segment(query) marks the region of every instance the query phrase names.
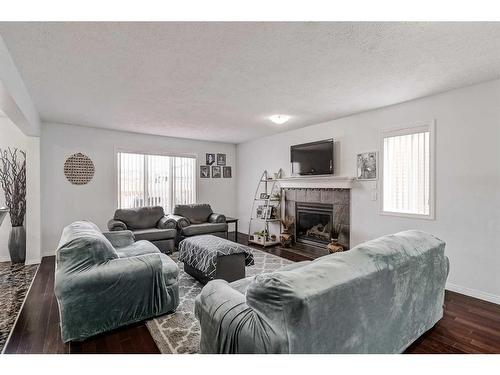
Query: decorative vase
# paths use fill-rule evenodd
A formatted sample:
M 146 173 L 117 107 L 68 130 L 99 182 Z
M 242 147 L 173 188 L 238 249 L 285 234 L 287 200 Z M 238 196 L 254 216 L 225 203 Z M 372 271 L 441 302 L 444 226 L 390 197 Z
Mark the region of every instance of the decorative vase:
M 12 263 L 24 263 L 26 256 L 26 234 L 24 226 L 16 226 L 12 228 L 9 236 L 8 247 Z

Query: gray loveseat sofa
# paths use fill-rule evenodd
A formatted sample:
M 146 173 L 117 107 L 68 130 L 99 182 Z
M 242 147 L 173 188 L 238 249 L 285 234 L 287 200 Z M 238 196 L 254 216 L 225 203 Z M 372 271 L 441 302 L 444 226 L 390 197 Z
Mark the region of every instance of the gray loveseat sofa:
M 110 231 L 131 230 L 134 235 L 136 240 L 147 240 L 151 242 L 160 249 L 163 253 L 170 253 L 174 250 L 177 231 L 177 221 L 166 216 L 161 206 L 156 206 L 152 207 L 144 207 L 129 209 L 119 209 L 115 211 L 114 218 L 108 222 L 108 228 Z
M 213 234 L 227 234 L 228 226 L 226 222 L 226 217 L 222 214 L 214 213 L 209 204 L 193 204 L 191 205 L 176 205 L 174 209 L 174 214 L 167 217 L 176 221 L 178 230 L 179 230 L 178 237 L 179 240 L 196 235 Z
M 201 352 L 206 353 L 400 353 L 442 318 L 445 284 L 450 264 L 444 254 L 445 243 L 430 234 L 418 231 L 407 231 L 366 242 L 349 251 L 325 256 L 310 262 L 301 262 L 286 266 L 278 271 L 240 280 L 230 284 L 222 280 L 209 281 L 195 301 L 195 313 L 201 325 Z
M 178 278 L 178 268 L 175 262 L 148 241 L 134 241 L 132 233 L 128 231 L 101 233 L 95 224 L 89 222 L 77 221 L 66 227 L 63 231 L 56 254 L 55 293 L 59 307 L 61 322 L 61 335 L 64 342 L 82 340 L 91 336 L 123 326 L 174 311 L 179 303 Z

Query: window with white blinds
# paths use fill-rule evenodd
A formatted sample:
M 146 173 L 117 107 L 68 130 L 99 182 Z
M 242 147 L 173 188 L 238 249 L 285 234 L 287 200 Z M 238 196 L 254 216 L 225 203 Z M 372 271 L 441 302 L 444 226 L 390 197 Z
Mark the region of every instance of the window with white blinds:
M 425 217 L 430 218 L 433 214 L 431 204 L 432 185 L 431 176 L 432 149 L 431 144 L 431 127 L 426 126 L 416 128 L 385 132 L 383 136 L 383 188 L 382 209 L 384 213 L 389 213 Z
M 120 152 L 117 154 L 118 162 L 118 208 L 132 208 L 146 206 L 162 206 L 167 213 L 172 212 L 175 204 L 190 204 L 196 202 L 196 157 L 183 157 Z

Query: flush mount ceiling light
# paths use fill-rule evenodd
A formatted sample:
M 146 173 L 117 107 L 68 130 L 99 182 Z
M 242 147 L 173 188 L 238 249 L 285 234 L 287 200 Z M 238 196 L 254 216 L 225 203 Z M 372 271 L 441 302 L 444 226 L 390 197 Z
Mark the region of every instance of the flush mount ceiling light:
M 290 116 L 281 114 L 282 115 L 273 115 L 268 118 L 273 122 L 273 123 L 281 125 L 288 121 L 291 117 Z

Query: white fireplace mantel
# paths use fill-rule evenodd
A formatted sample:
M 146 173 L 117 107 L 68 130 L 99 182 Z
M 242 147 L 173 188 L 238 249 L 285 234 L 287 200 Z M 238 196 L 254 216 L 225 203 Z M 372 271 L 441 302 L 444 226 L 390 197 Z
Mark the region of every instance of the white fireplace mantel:
M 297 177 L 292 177 L 282 178 L 277 180 L 279 183 L 281 188 L 326 188 L 348 189 L 352 188 L 352 184 L 355 179 L 354 177 L 326 176 L 313 176 L 309 177 L 305 176 L 301 176 Z

